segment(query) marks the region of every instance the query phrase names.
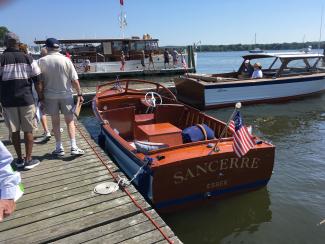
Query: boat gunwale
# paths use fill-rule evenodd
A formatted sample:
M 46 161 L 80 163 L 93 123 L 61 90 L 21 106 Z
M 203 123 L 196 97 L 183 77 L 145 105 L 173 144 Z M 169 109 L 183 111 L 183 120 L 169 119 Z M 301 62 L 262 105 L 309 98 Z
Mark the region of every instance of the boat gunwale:
M 128 141 L 123 138 L 115 133 L 113 129 L 110 125 L 108 121 L 106 122 L 104 118 L 102 117 L 101 113 L 96 105 L 98 101 L 97 93 L 93 101 L 93 111 L 96 111 L 95 116 L 101 121 L 102 125 L 102 129 L 106 131 L 107 134 L 109 134 L 123 147 L 128 151 L 132 153 L 133 156 L 141 160 L 140 157 L 145 156 L 145 154 L 141 153 L 136 153 L 136 149 L 131 146 Z M 190 147 L 203 145 L 211 143 L 231 141 L 233 140 L 233 137 L 226 137 L 219 139 L 215 138 L 213 139 L 194 142 L 183 144 L 176 145 L 168 147 L 150 151 L 147 155 L 152 155 L 164 152 L 176 150 Z M 213 121 L 225 127 L 226 123 L 205 113 L 203 113 L 197 109 L 190 106 L 186 105 L 181 102 L 177 100 L 178 104 L 183 104 L 184 106 L 194 110 L 208 119 Z M 115 95 L 108 95 L 100 98 L 102 99 L 116 96 Z M 130 95 L 124 92 L 116 95 L 123 96 Z M 271 147 L 275 147 L 275 146 L 267 142 L 262 142 Z M 253 137 L 256 140 L 260 139 L 256 136 Z M 134 94 L 136 95 L 142 95 L 141 94 Z
M 217 77 L 212 77 L 212 75 L 218 75 L 216 74 L 212 74 L 211 76 L 205 77 L 204 76 L 200 77 L 199 74 L 196 78 L 192 77 L 180 76 L 180 78 L 191 80 L 200 84 L 206 89 L 217 88 L 235 87 L 246 86 L 267 85 L 287 83 L 302 82 L 307 82 L 316 79 L 310 79 L 313 78 L 325 78 L 325 70 L 324 72 L 308 74 L 301 75 L 287 76 L 288 77 L 283 76 L 274 78 L 270 77 L 271 78 L 249 79 L 250 78 L 246 79 L 230 80 L 222 81 L 223 80 L 218 81 L 216 80 L 216 82 L 203 80 L 205 78 L 212 79 L 217 79 Z

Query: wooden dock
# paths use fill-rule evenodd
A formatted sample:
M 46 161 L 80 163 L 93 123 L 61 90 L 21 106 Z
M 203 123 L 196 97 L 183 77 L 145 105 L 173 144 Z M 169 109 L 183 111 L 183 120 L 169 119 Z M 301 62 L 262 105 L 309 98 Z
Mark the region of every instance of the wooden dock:
M 195 72 L 195 68 L 189 68 L 185 70 L 184 68 L 169 68 L 171 69 L 150 70 L 137 70 L 129 71 L 107 72 L 84 72 L 78 73 L 79 78 L 82 79 L 90 79 L 107 78 L 111 78 L 115 79 L 117 75 L 121 78 L 128 77 L 138 78 L 141 77 L 162 76 L 169 76 L 182 75 L 185 73 L 193 73 Z
M 66 150 L 66 155 L 61 159 L 53 157 L 51 153 L 55 146 L 55 141 L 53 137 L 46 144 L 34 144 L 33 156 L 41 160 L 40 165 L 31 170 L 21 172 L 25 192 L 23 196 L 17 203 L 17 208 L 13 215 L 7 218 L 0 225 L 0 243 L 76 243 L 167 243 L 172 242 L 177 243 L 181 242 L 151 206 L 145 200 L 133 186 L 128 186 L 127 191 L 146 212 L 151 217 L 153 221 L 149 219 L 124 191 L 120 190 L 108 195 L 98 195 L 92 191 L 97 184 L 104 182 L 114 181 L 104 164 L 115 174 L 122 174 L 117 167 L 89 136 L 83 125 L 78 124 L 76 140 L 78 144 L 87 153 L 80 157 L 72 157 L 69 152 L 70 148 L 66 130 L 62 135 L 62 140 Z M 0 121 L 0 139 L 4 142 L 15 157 L 13 146 L 8 141 L 8 133 L 3 121 Z M 104 162 L 103 164 L 95 153 L 97 152 Z M 66 128 L 62 121 L 61 127 Z M 157 224 L 160 228 L 156 227 L 153 222 Z M 165 239 L 165 234 L 170 240 Z M 35 134 L 41 134 L 41 130 Z

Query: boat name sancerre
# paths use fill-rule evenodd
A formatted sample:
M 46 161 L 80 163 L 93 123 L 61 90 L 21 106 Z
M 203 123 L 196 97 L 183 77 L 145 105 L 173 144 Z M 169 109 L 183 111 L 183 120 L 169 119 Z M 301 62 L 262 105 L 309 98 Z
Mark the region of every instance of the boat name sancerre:
M 174 184 L 180 184 L 185 182 L 190 179 L 198 177 L 205 174 L 213 173 L 219 171 L 233 169 L 257 169 L 261 160 L 260 158 L 254 157 L 253 158 L 245 157 L 241 158 L 233 157 L 232 158 L 228 158 L 224 159 L 216 160 L 210 162 L 206 162 L 200 165 L 196 165 L 195 167 L 191 168 L 187 168 L 186 170 L 178 171 L 174 174 L 173 179 L 174 177 Z

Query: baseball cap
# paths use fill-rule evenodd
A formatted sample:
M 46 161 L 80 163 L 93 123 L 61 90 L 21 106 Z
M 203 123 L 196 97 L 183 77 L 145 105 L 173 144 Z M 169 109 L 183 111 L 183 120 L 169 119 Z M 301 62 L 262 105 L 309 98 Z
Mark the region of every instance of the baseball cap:
M 59 41 L 57 39 L 53 38 L 48 38 L 47 40 L 46 38 L 45 45 L 43 46 L 50 48 L 59 48 Z

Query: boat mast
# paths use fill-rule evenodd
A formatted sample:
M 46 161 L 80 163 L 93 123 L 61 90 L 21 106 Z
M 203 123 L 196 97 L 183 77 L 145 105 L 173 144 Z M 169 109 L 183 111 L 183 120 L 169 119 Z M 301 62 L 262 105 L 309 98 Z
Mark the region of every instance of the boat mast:
M 323 18 L 323 6 L 322 4 L 321 13 L 321 19 L 320 26 L 319 39 L 318 50 L 320 50 L 320 46 L 322 33 Z
M 256 32 L 255 34 L 255 45 L 254 43 L 256 49 Z

